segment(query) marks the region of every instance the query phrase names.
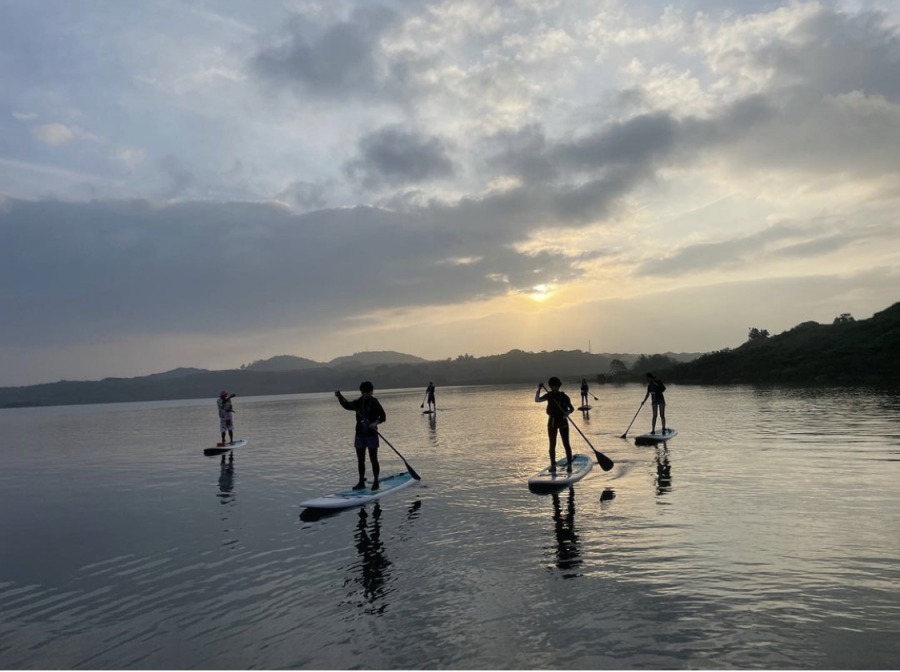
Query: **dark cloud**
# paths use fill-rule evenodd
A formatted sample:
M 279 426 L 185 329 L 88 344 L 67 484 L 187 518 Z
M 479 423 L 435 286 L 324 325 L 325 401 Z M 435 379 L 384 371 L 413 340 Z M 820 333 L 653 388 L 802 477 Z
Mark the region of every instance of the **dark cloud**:
M 278 198 L 289 202 L 293 205 L 304 211 L 313 210 L 319 210 L 325 208 L 327 204 L 327 188 L 321 184 L 300 181 L 296 181 L 278 195 Z
M 368 4 L 356 9 L 348 20 L 335 23 L 318 32 L 315 27 L 295 18 L 287 27 L 288 37 L 279 45 L 263 47 L 251 61 L 251 68 L 271 83 L 292 87 L 303 93 L 324 97 L 342 97 L 350 95 L 371 93 L 380 89 L 384 81 L 386 64 L 382 60 L 380 41 L 384 33 L 400 20 L 400 15 L 382 5 Z
M 118 334 L 215 333 L 224 325 L 261 330 L 307 323 L 324 326 L 371 310 L 453 303 L 527 288 L 548 279 L 563 281 L 579 276 L 578 264 L 586 258 L 546 252 L 538 255 L 517 254 L 507 243 L 522 234 L 512 229 L 501 235 L 475 237 L 452 226 L 436 227 L 437 220 L 427 212 L 401 214 L 365 207 L 320 211 L 301 215 L 267 204 L 195 202 L 156 206 L 144 201 L 75 203 L 8 201 L 0 214 L 0 246 L 9 260 L 0 267 L 0 285 L 18 290 L 0 294 L 0 313 L 16 317 L 5 324 L 0 347 L 90 341 Z M 456 256 L 470 256 L 477 249 L 478 262 L 466 264 L 447 261 Z M 455 221 L 452 212 L 442 216 Z
M 395 186 L 422 183 L 437 178 L 452 177 L 454 170 L 444 142 L 438 138 L 424 135 L 395 126 L 390 125 L 360 139 L 359 144 L 359 158 L 345 164 L 344 169 L 347 174 L 367 188 L 376 188 L 383 185 Z
M 791 33 L 756 52 L 755 57 L 758 64 L 773 70 L 773 85 L 778 88 L 798 87 L 831 95 L 837 95 L 858 91 L 868 96 L 878 95 L 895 102 L 900 100 L 900 40 L 895 26 L 889 25 L 886 15 L 876 12 L 849 14 L 824 9 L 803 22 Z

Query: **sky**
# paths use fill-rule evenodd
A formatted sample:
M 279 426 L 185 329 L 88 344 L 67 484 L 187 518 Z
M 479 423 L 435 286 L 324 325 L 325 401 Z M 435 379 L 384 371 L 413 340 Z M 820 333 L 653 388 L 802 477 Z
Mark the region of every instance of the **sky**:
M 224 370 L 283 353 L 323 361 L 363 350 L 395 350 L 430 359 L 556 349 L 614 353 L 707 352 L 741 345 L 752 326 L 777 334 L 805 321 L 828 323 L 844 312 L 862 320 L 900 300 L 900 5 L 893 2 L 790 2 L 610 0 L 358 0 L 80 0 L 0 0 L 0 386 L 157 373 L 184 365 Z

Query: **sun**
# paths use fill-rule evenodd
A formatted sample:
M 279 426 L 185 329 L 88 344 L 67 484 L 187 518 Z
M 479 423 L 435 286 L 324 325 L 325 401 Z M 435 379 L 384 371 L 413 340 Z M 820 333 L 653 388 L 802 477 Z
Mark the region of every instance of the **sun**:
M 534 286 L 533 286 L 528 294 L 534 301 L 540 302 L 545 300 L 552 294 L 551 287 L 545 284 L 539 284 Z

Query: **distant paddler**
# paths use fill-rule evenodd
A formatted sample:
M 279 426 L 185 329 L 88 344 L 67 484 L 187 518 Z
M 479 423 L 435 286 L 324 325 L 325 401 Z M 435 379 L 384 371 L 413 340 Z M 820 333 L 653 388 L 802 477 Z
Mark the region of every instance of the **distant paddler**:
M 231 400 L 237 394 L 222 390 L 217 401 L 218 412 L 220 423 L 221 442 L 219 446 L 226 446 L 226 432 L 232 445 L 234 442 L 234 434 L 233 415 L 235 412 L 232 406 Z

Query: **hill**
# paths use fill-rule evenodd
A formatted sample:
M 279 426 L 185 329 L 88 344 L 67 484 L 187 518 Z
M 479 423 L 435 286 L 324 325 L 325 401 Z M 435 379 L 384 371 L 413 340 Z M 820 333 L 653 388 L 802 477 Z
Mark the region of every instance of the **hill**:
M 328 366 L 369 366 L 381 364 L 399 364 L 406 363 L 410 364 L 423 363 L 428 361 L 420 357 L 392 351 L 370 351 L 354 353 L 354 355 L 338 357 L 328 362 Z
M 302 370 L 324 366 L 324 364 L 305 358 L 288 355 L 279 355 L 263 360 L 257 360 L 245 366 L 240 367 L 244 370 L 255 371 L 289 371 Z
M 223 388 L 243 396 L 343 390 L 355 391 L 362 379 L 372 380 L 378 388 L 425 387 L 430 380 L 439 386 L 473 384 L 526 383 L 530 385 L 555 374 L 574 385 L 584 376 L 593 382 L 608 372 L 613 359 L 630 362 L 641 359 L 634 355 L 606 355 L 585 353 L 581 351 L 560 351 L 535 353 L 513 350 L 506 354 L 478 358 L 468 355 L 440 361 L 427 361 L 415 356 L 391 352 L 373 352 L 338 358 L 327 364 L 290 356 L 278 356 L 232 370 L 177 369 L 168 373 L 131 378 L 108 378 L 98 381 L 69 381 L 21 387 L 0 388 L 0 407 L 79 404 L 213 397 Z
M 804 322 L 776 336 L 751 340 L 737 348 L 706 354 L 691 362 L 678 364 L 661 373 L 667 381 L 697 383 L 830 384 L 897 385 L 900 373 L 900 302 L 864 320 L 840 322 L 828 325 L 811 322 Z

